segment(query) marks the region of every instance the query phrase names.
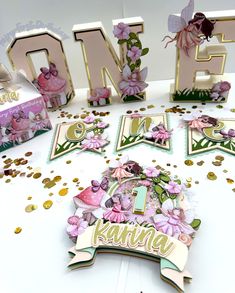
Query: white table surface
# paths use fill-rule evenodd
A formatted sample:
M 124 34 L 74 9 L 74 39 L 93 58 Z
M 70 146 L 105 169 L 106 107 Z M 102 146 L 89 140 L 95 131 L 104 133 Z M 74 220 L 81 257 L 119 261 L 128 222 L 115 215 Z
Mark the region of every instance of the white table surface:
M 78 177 L 83 187 L 87 187 L 91 179 L 100 179 L 101 173 L 107 166 L 103 157 L 97 154 L 83 153 L 78 155 L 76 151 L 58 159 L 52 162 L 48 160 L 54 130 L 47 133 L 19 146 L 0 153 L 0 157 L 6 154 L 10 158 L 22 157 L 27 151 L 32 151 L 33 155 L 29 159 L 29 165 L 42 173 L 42 177 L 38 179 L 16 177 L 9 183 L 5 183 L 6 178 L 0 180 L 0 293 L 62 293 L 66 292 L 93 293 L 158 293 L 177 292 L 174 288 L 160 279 L 159 264 L 138 258 L 112 254 L 100 254 L 92 267 L 84 268 L 71 271 L 66 267 L 70 259 L 67 252 L 73 245 L 65 233 L 67 219 L 75 210 L 72 199 L 79 191 L 72 181 L 73 177 Z M 187 267 L 193 275 L 193 280 L 191 284 L 187 285 L 185 291 L 192 293 L 229 293 L 235 292 L 234 273 L 235 252 L 234 245 L 235 239 L 234 226 L 235 194 L 232 190 L 235 186 L 227 183 L 226 178 L 235 179 L 234 156 L 219 152 L 212 152 L 193 157 L 194 165 L 190 167 L 185 165 L 186 151 L 185 130 L 178 128 L 179 114 L 169 114 L 170 127 L 174 128 L 172 143 L 172 153 L 168 153 L 143 144 L 123 151 L 132 159 L 146 165 L 151 165 L 151 161 L 155 158 L 159 165 L 184 178 L 193 177 L 193 183 L 191 190 L 197 203 L 197 215 L 202 219 L 202 224 L 191 247 Z M 151 82 L 147 92 L 147 101 L 129 104 L 114 103 L 113 105 L 96 109 L 100 111 L 110 111 L 111 115 L 103 118 L 112 125 L 107 129 L 111 143 L 106 149 L 107 158 L 115 157 L 115 147 L 120 115 L 125 114 L 128 109 L 134 110 L 152 104 L 156 107 L 140 113 L 161 113 L 166 108 L 176 105 L 168 102 L 170 81 Z M 215 117 L 227 118 L 235 118 L 235 114 L 229 110 L 235 107 L 235 89 L 232 89 L 228 100 L 223 109 L 216 108 L 216 104 L 208 104 L 204 107 L 199 103 L 198 108 Z M 88 108 L 85 96 L 86 90 L 78 90 L 77 96 L 65 110 L 73 114 L 80 113 L 82 107 Z M 51 189 L 43 189 L 42 179 L 48 177 L 52 178 L 57 175 L 62 175 L 62 181 Z M 221 167 L 214 166 L 212 162 L 217 154 L 222 154 L 225 158 Z M 53 125 L 69 119 L 66 118 L 57 119 L 58 111 L 49 114 Z M 57 194 L 65 181 L 68 185 L 69 191 L 67 196 L 62 197 Z M 30 214 L 25 212 L 25 206 L 30 203 L 37 204 L 39 208 Z M 52 199 L 54 203 L 51 209 L 46 210 L 41 206 L 46 199 Z M 206 176 L 209 171 L 215 172 L 218 177 L 217 181 L 209 181 Z M 14 230 L 18 225 L 24 230 L 19 234 L 14 234 Z M 230 81 L 235 85 L 235 74 L 229 76 Z M 193 104 L 184 104 L 180 105 L 190 110 Z M 195 163 L 204 159 L 204 165 L 200 167 Z M 72 164 L 66 164 L 66 160 L 72 160 Z M 31 201 L 27 200 L 28 195 L 33 197 Z M 50 192 L 54 193 L 53 197 L 48 197 Z M 170 163 L 171 167 L 166 167 L 166 163 Z M 229 173 L 223 173 L 224 168 Z M 200 184 L 194 184 L 197 179 Z M 174 169 L 173 165 L 179 166 Z

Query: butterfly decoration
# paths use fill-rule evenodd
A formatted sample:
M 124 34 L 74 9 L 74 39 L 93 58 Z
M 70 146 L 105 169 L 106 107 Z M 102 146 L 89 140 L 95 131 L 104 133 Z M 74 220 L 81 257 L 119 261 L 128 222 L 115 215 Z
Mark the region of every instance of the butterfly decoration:
M 91 181 L 92 189 L 93 192 L 97 192 L 100 188 L 105 191 L 107 191 L 109 183 L 109 181 L 107 177 L 104 177 L 102 181 L 101 182 L 100 184 L 97 180 L 93 180 Z
M 188 4 L 181 12 L 181 16 L 175 15 L 169 15 L 168 20 L 168 30 L 172 33 L 176 33 L 175 37 L 173 38 L 169 36 L 165 36 L 163 40 L 164 42 L 167 38 L 171 39 L 165 44 L 165 49 L 169 43 L 176 41 L 176 46 L 184 51 L 187 56 L 189 56 L 189 51 L 191 48 L 201 44 L 204 40 L 212 37 L 212 32 L 214 28 L 214 22 L 208 20 L 204 14 L 199 12 L 195 13 L 193 18 L 194 4 L 194 0 L 190 0 Z

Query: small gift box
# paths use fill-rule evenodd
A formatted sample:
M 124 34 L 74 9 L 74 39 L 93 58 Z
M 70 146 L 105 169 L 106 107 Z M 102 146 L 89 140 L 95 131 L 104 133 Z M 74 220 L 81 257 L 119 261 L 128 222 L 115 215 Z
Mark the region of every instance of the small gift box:
M 0 64 L 0 152 L 29 140 L 51 129 L 52 127 L 48 115 L 44 99 L 32 83 L 20 72 L 15 72 L 11 74 L 8 71 L 4 66 Z

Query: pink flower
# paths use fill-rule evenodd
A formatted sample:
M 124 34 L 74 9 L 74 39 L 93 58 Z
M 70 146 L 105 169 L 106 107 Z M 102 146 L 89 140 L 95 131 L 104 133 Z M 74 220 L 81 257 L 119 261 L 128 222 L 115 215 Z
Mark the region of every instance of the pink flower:
M 162 123 L 159 123 L 159 125 L 155 126 L 155 124 L 152 124 L 150 127 L 149 131 L 144 134 L 144 135 L 146 138 L 154 140 L 155 143 L 165 144 L 165 142 L 171 138 L 172 130 L 168 131 Z
M 118 23 L 120 24 L 114 26 L 114 31 L 113 29 L 114 36 L 120 40 L 121 40 L 125 39 L 124 40 L 129 38 L 129 35 L 131 31 L 129 26 L 126 24 L 122 22 Z
M 93 123 L 95 119 L 96 118 L 92 115 L 90 115 L 86 117 L 85 118 L 83 121 L 84 123 L 89 124 Z
M 184 211 L 183 209 L 179 208 L 175 208 L 171 199 L 169 199 L 164 202 L 163 202 L 161 210 L 163 212 L 160 214 L 155 215 L 153 219 L 154 220 L 155 228 L 159 231 L 170 236 L 172 236 L 178 238 L 181 233 L 185 234 L 190 235 L 194 233 L 194 229 L 189 224 L 193 222 L 194 216 L 191 210 L 188 210 Z
M 140 185 L 148 187 L 152 185 L 152 183 L 148 180 L 141 180 L 139 183 Z
M 192 243 L 192 237 L 186 234 L 180 234 L 178 240 L 185 244 L 185 245 L 190 246 Z
M 132 119 L 137 118 L 142 118 L 143 116 L 142 115 L 138 113 L 133 113 L 135 114 L 131 114 L 130 116 Z
M 109 143 L 107 139 L 106 140 L 107 136 L 104 134 L 96 134 L 93 132 L 89 132 L 86 137 L 81 143 L 81 144 L 84 150 L 85 149 L 96 150 L 103 147 Z
M 81 218 L 75 216 L 68 218 L 69 226 L 67 228 L 67 233 L 71 239 L 72 239 L 75 243 L 78 236 L 79 235 L 83 233 L 88 226 L 88 222 Z M 72 223 L 74 224 L 69 224 Z
M 134 176 L 135 175 L 127 171 L 127 167 L 128 167 L 127 163 L 129 160 L 128 156 L 124 156 L 119 159 L 121 160 L 115 160 L 111 161 L 109 166 L 113 169 L 111 172 L 111 177 L 114 178 L 116 178 L 120 183 L 122 178 L 129 178 Z
M 102 121 L 101 121 L 97 123 L 97 127 L 101 129 L 103 129 L 107 127 L 108 125 L 108 124 Z
M 137 69 L 132 72 L 131 71 L 130 67 L 127 65 L 125 65 L 125 66 L 122 73 L 122 81 L 119 83 L 119 87 L 121 91 L 124 96 L 128 96 L 135 95 L 143 91 L 148 85 L 146 82 L 145 84 L 145 80 L 147 76 L 147 67 L 146 67 L 140 71 Z
M 220 133 L 223 137 L 223 138 L 227 139 L 231 139 L 235 138 L 235 130 L 233 129 L 229 129 L 227 133 L 225 130 L 221 130 Z
M 144 172 L 145 173 L 147 177 L 158 177 L 160 173 L 161 172 L 154 167 L 149 167 L 145 169 Z
M 165 187 L 166 190 L 171 194 L 179 194 L 181 192 L 182 188 L 182 186 L 173 181 L 170 181 Z
M 226 81 L 222 81 L 220 84 L 220 91 L 223 92 L 229 91 L 231 88 L 231 84 L 230 83 Z
M 129 51 L 128 49 L 127 56 L 130 58 L 132 62 L 136 62 L 136 60 L 137 60 L 141 57 L 142 51 L 142 50 L 135 46 L 133 46 Z

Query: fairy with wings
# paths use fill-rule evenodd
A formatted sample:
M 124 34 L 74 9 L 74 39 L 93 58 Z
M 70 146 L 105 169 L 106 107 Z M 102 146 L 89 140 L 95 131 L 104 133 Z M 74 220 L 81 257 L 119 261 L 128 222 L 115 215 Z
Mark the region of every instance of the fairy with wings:
M 214 28 L 214 24 L 215 22 L 208 20 L 204 14 L 199 12 L 195 13 L 193 18 L 194 4 L 194 0 L 190 0 L 188 4 L 181 12 L 181 16 L 173 15 L 169 15 L 168 22 L 168 30 L 173 33 L 176 33 L 175 37 L 173 38 L 169 36 L 164 37 L 163 41 L 169 38 L 170 40 L 165 44 L 165 49 L 169 43 L 176 41 L 176 46 L 184 51 L 187 56 L 189 55 L 189 50 L 194 47 L 200 44 L 205 40 L 209 41 L 212 36 L 212 32 Z

